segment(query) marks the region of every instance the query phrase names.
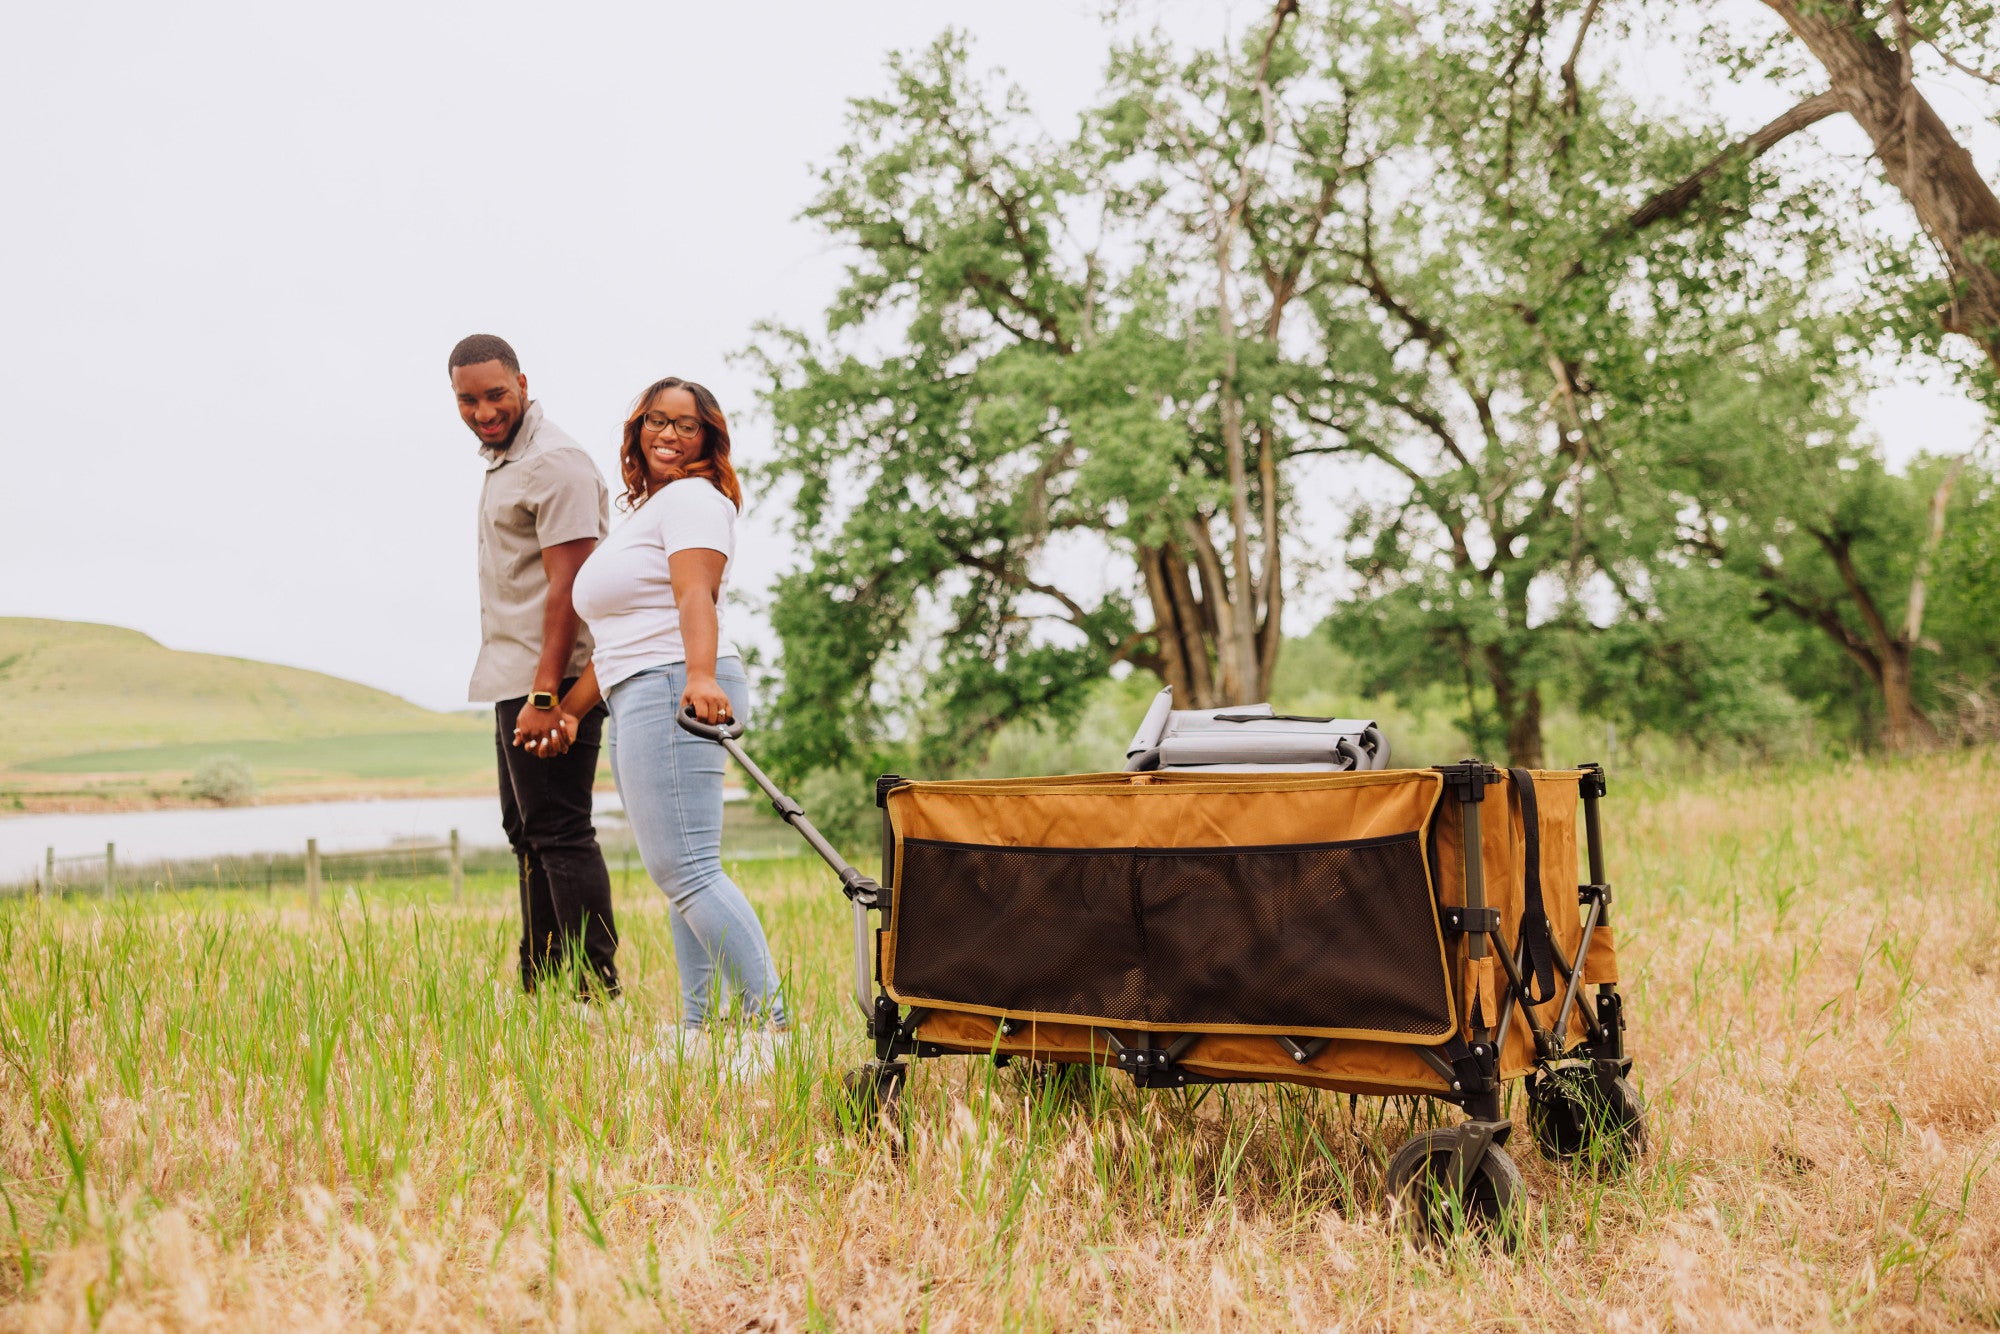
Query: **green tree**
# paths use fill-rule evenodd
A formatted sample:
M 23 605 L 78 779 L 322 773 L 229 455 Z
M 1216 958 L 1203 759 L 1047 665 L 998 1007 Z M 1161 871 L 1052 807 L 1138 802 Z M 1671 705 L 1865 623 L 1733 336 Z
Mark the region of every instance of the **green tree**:
M 1733 620 L 1719 602 L 1705 601 L 1699 618 L 1674 617 L 1650 584 L 1632 604 L 1638 616 L 1670 639 L 1705 621 L 1714 637 L 1742 636 L 1741 653 L 1776 629 L 1804 633 L 1771 676 L 1865 741 L 1877 732 L 1891 748 L 1935 742 L 1941 680 L 1983 689 L 1997 642 L 1976 602 L 1978 537 L 1992 522 L 1990 475 L 1970 457 L 1920 459 L 1902 474 L 1890 472 L 1876 447 L 1862 435 L 1851 405 L 1860 384 L 1842 369 L 1851 352 L 1842 322 L 1822 319 L 1772 329 L 1721 361 L 1659 452 L 1658 475 L 1675 517 L 1678 540 L 1652 565 L 1653 582 L 1683 586 L 1691 579 L 1748 590 L 1742 614 Z M 1941 674 L 1923 669 L 1926 656 L 1947 669 Z
M 1542 762 L 1543 690 L 1626 605 L 1626 651 L 1665 640 L 1629 631 L 1663 607 L 1647 574 L 1680 539 L 1667 461 L 1703 395 L 1729 392 L 1718 376 L 1753 373 L 1734 349 L 1815 318 L 1830 254 L 1846 242 L 1810 182 L 1781 188 L 1760 157 L 1832 105 L 1803 107 L 1744 140 L 1644 113 L 1585 71 L 1599 0 L 1520 0 L 1471 12 L 1450 2 L 1281 1 L 1235 46 L 1183 56 L 1154 41 L 1118 50 L 1098 109 L 1064 140 L 1036 130 L 1019 96 L 973 77 L 959 38 L 891 62 L 891 92 L 854 103 L 852 142 L 829 168 L 809 213 L 855 260 L 820 330 L 766 329 L 758 343 L 807 565 L 781 583 L 772 618 L 784 644 L 775 757 L 793 770 L 849 762 L 905 724 L 929 764 L 971 761 L 1005 721 L 1059 710 L 1118 661 L 1153 673 L 1200 706 L 1264 697 L 1276 666 L 1300 471 L 1330 457 L 1347 465 L 1360 493 L 1348 527 L 1363 597 L 1331 622 L 1387 685 L 1409 677 L 1463 684 L 1472 732 L 1522 764 Z M 1676 585 L 1680 607 L 1710 606 L 1685 574 Z M 1741 657 L 1715 663 L 1735 680 L 1753 668 Z
M 1917 83 L 1918 76 L 1952 68 L 1990 84 L 2000 84 L 1993 67 L 2000 14 L 1988 0 L 1761 0 L 1784 22 L 1791 38 L 1738 56 L 1803 86 L 1827 85 L 1801 103 L 1844 111 L 1868 135 L 1881 178 L 1903 196 L 1935 255 L 1935 268 L 1913 268 L 1914 281 L 1901 289 L 1908 303 L 1901 330 L 1911 346 L 1950 353 L 1940 345 L 1940 334 L 1960 335 L 1978 349 L 1982 363 L 1973 378 L 1989 392 L 2000 361 L 2000 200 L 1950 126 L 1940 117 Z
M 1410 676 L 1463 684 L 1469 735 L 1525 764 L 1542 763 L 1543 688 L 1608 618 L 1590 602 L 1643 604 L 1646 591 L 1630 587 L 1672 541 L 1672 504 L 1659 483 L 1659 453 L 1739 345 L 1809 312 L 1826 254 L 1811 195 L 1781 196 L 1755 159 L 1714 132 L 1645 115 L 1581 72 L 1581 54 L 1597 4 L 1503 4 L 1475 23 L 1456 5 L 1396 6 L 1399 22 L 1370 22 L 1372 71 L 1350 85 L 1362 198 L 1325 242 L 1343 262 L 1307 301 L 1331 350 L 1322 377 L 1295 397 L 1299 412 L 1334 429 L 1337 450 L 1379 464 L 1391 483 L 1386 499 L 1356 509 L 1350 531 L 1364 595 L 1331 620 L 1329 632 L 1364 651 L 1383 687 Z
M 1849 714 L 1852 730 L 1864 739 L 1876 734 L 1891 750 L 1938 743 L 1943 734 L 1934 717 L 1946 707 L 1948 687 L 1983 695 L 1992 689 L 1999 627 L 1981 598 L 1992 578 L 1972 554 L 1991 549 L 1995 515 L 1991 474 L 1966 457 L 1921 459 L 1903 475 L 1891 473 L 1874 451 L 1844 436 L 1801 440 L 1767 439 L 1755 453 L 1712 454 L 1686 530 L 1688 551 L 1755 589 L 1760 613 L 1788 617 L 1840 656 L 1844 670 L 1828 662 L 1826 652 L 1802 655 L 1789 683 L 1794 693 L 1830 712 Z
M 1038 132 L 1019 96 L 973 78 L 962 39 L 948 35 L 919 56 L 891 58 L 891 94 L 853 103 L 853 140 L 828 169 L 808 214 L 856 256 L 820 333 L 767 328 L 757 344 L 778 429 L 777 475 L 796 483 L 796 532 L 811 561 L 780 582 L 772 618 L 784 646 L 775 743 L 779 761 L 796 769 L 847 761 L 902 713 L 920 720 L 918 743 L 931 763 L 968 761 L 1006 720 L 1060 707 L 1121 660 L 1154 673 L 1199 707 L 1264 698 L 1282 644 L 1288 465 L 1301 446 L 1280 406 L 1282 384 L 1309 376 L 1325 349 L 1287 337 L 1289 314 L 1314 278 L 1319 234 L 1340 192 L 1317 168 L 1320 119 L 1278 113 L 1293 85 L 1332 57 L 1303 51 L 1288 0 L 1239 49 L 1176 60 L 1161 46 L 1136 45 L 1117 56 L 1104 108 L 1067 141 Z M 910 709 L 910 678 L 922 679 L 923 707 Z

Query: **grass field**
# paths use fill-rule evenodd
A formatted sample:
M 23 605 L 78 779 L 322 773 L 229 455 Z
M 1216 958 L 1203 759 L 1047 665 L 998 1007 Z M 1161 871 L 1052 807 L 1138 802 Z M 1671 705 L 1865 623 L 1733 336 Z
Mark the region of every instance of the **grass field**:
M 335 910 L 313 918 L 287 896 L 147 896 L 107 912 L 86 901 L 0 905 L 0 1328 L 763 1329 L 1976 1328 L 2000 1320 L 2000 757 L 1986 753 L 1709 780 L 1652 792 L 1614 779 L 1607 815 L 1637 1076 L 1652 1104 L 1652 1150 L 1634 1171 L 1598 1177 L 1544 1163 L 1520 1133 L 1512 1146 L 1532 1193 L 1522 1245 L 1418 1253 L 1382 1215 L 1379 1168 L 1408 1130 L 1410 1107 L 1275 1089 L 1134 1095 L 1120 1078 L 1086 1099 L 1031 1097 L 1012 1074 L 960 1059 L 919 1064 L 909 1095 L 909 1140 L 840 1134 L 832 1105 L 837 1074 L 865 1056 L 842 976 L 844 907 L 826 875 L 794 862 L 741 869 L 791 977 L 800 1035 L 773 1077 L 745 1083 L 711 1065 L 648 1061 L 675 989 L 668 922 L 650 889 L 620 898 L 629 999 L 593 1029 L 556 998 L 511 1002 L 512 890 L 486 878 L 455 908 L 438 880 L 331 886 Z
M 391 694 L 320 673 L 244 659 L 168 649 L 139 632 L 106 625 L 25 618 L 0 618 L 0 686 L 20 708 L 0 743 L 0 768 L 55 757 L 146 746 L 284 740 L 342 735 L 482 730 L 481 719 L 430 711 Z
M 241 759 L 259 773 L 273 776 L 322 774 L 359 778 L 454 779 L 473 771 L 484 781 L 494 766 L 494 742 L 490 724 L 481 728 L 398 732 L 366 735 L 192 743 L 81 753 L 18 764 L 20 772 L 40 774 L 146 774 L 195 770 L 209 760 L 228 757 Z
M 0 741 L 0 810 L 100 809 L 185 803 L 184 781 L 208 760 L 229 756 L 249 763 L 265 796 L 282 800 L 341 794 L 471 790 L 491 781 L 491 718 L 431 711 L 385 692 L 319 673 L 250 660 L 169 649 L 135 631 L 97 624 L 0 617 L 0 690 L 22 707 Z

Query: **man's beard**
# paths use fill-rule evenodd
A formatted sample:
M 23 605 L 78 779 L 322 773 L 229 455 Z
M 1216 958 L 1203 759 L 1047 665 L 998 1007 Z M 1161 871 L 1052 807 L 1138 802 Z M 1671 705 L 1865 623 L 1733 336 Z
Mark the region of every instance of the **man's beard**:
M 475 435 L 479 442 L 479 448 L 483 451 L 491 451 L 497 453 L 504 453 L 510 449 L 525 422 L 525 410 L 515 418 L 512 426 L 506 436 L 499 441 L 489 442 L 475 431 Z

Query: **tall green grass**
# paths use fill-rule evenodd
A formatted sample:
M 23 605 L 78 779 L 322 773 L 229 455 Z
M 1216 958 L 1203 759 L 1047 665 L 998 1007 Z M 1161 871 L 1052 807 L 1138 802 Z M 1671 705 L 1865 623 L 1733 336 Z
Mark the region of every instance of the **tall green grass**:
M 842 1133 L 838 1079 L 869 1054 L 845 977 L 847 909 L 826 872 L 799 860 L 736 864 L 786 972 L 798 1031 L 767 1078 L 733 1073 L 734 1036 L 691 1062 L 661 1052 L 677 999 L 669 920 L 643 880 L 618 895 L 626 1001 L 581 1011 L 559 987 L 518 995 L 511 882 L 482 875 L 455 907 L 441 875 L 333 886 L 318 916 L 297 895 L 194 892 L 0 905 L 0 1326 L 116 1325 L 928 1328 L 1528 1326 L 1565 1329 L 1975 1323 L 2000 1316 L 2000 1201 L 1993 1190 L 2000 1083 L 2000 765 L 1978 754 L 1631 791 L 1612 776 L 1612 873 L 1638 1077 L 1653 1105 L 1651 1153 L 1631 1172 L 1558 1168 L 1539 1159 L 1522 1129 L 1510 1147 L 1533 1192 L 1518 1251 L 1471 1241 L 1435 1254 L 1411 1250 L 1383 1214 L 1380 1170 L 1399 1143 L 1440 1116 L 1434 1105 L 1262 1087 L 1140 1094 L 1120 1077 L 1057 1082 L 963 1058 L 916 1063 L 898 1132 Z

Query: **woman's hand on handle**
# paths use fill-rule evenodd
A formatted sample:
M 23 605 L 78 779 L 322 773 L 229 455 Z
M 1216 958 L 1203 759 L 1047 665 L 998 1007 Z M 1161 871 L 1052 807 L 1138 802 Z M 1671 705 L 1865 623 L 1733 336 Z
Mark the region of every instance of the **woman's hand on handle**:
M 697 720 L 709 724 L 725 723 L 733 720 L 733 706 L 712 672 L 699 675 L 690 672 L 689 679 L 680 701 L 682 709 L 692 711 Z

